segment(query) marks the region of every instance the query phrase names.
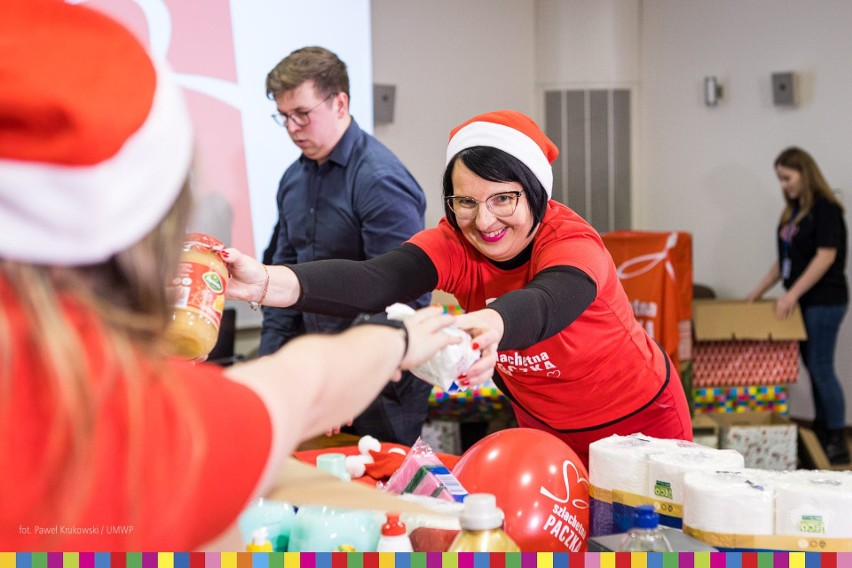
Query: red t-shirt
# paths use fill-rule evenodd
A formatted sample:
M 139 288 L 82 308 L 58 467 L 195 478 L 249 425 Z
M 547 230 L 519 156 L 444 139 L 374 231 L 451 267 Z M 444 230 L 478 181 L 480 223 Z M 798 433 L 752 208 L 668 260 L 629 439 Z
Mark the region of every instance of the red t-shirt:
M 597 285 L 597 297 L 584 313 L 563 331 L 527 349 L 500 351 L 498 357 L 497 370 L 519 403 L 541 421 L 558 430 L 595 427 L 626 416 L 650 402 L 663 386 L 667 374 L 664 355 L 638 323 L 618 277 L 611 257 L 597 232 L 575 212 L 558 202 L 550 201 L 544 218 L 534 240 L 530 261 L 515 269 L 503 270 L 494 266 L 443 219 L 438 226 L 415 235 L 409 242 L 424 250 L 438 270 L 438 289 L 453 294 L 465 311 L 484 309 L 490 300 L 508 292 L 522 288 L 539 272 L 549 267 L 564 266 L 575 267 L 589 276 Z
M 68 302 L 65 313 L 81 340 L 80 357 L 88 362 L 91 397 L 85 401 L 76 394 L 80 389 L 70 386 L 62 395 L 58 392 L 54 373 L 34 355 L 36 342 L 44 339 L 32 337 L 11 288 L 0 278 L 0 332 L 12 340 L 11 356 L 0 355 L 0 510 L 0 550 L 72 550 L 103 551 L 150 550 L 192 550 L 218 536 L 236 519 L 257 485 L 269 455 L 272 441 L 272 424 L 263 402 L 253 391 L 224 377 L 222 369 L 211 364 L 194 364 L 176 359 L 140 362 L 133 377 L 123 376 L 109 361 L 111 353 L 96 316 Z M 74 432 L 81 432 L 83 473 L 79 479 L 70 479 L 56 468 L 56 457 L 67 457 Z M 74 425 L 60 419 L 59 409 L 70 404 L 78 409 L 69 415 Z M 62 503 L 77 513 L 64 519 L 57 512 Z

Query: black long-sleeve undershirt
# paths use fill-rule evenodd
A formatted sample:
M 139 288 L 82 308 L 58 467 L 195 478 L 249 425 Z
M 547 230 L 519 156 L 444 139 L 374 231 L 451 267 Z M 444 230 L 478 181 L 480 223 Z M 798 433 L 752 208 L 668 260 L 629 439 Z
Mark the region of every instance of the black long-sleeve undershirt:
M 434 289 L 438 280 L 437 269 L 423 250 L 408 242 L 400 247 L 372 259 L 361 261 L 333 259 L 288 266 L 295 272 L 301 287 L 301 296 L 293 307 L 300 310 L 344 317 L 353 317 L 363 312 L 380 312 L 394 302 L 409 302 Z M 487 306 L 500 314 L 504 322 L 504 335 L 497 349 L 523 349 L 550 337 L 567 327 L 585 311 L 596 297 L 596 286 L 589 276 L 577 268 L 565 266 L 547 268 L 536 275 L 524 288 L 504 294 Z

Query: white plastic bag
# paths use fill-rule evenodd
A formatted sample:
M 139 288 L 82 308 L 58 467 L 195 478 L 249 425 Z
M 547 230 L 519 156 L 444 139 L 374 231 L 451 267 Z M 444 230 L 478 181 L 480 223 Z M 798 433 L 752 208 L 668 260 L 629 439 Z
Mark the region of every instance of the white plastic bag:
M 456 327 L 452 326 L 442 330 L 446 333 L 463 338 L 461 343 L 449 345 L 438 352 L 425 363 L 411 370 L 414 375 L 429 383 L 437 386 L 449 393 L 466 390 L 467 387 L 456 384 L 457 377 L 466 371 L 481 355 L 480 350 L 475 350 L 471 347 L 472 339 L 468 333 Z M 396 303 L 385 309 L 388 319 L 401 321 L 414 314 L 415 310 L 406 304 Z

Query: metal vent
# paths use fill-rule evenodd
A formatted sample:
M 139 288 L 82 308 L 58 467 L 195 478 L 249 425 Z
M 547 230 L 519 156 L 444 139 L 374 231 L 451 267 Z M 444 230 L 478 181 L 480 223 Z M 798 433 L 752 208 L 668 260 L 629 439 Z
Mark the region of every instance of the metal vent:
M 570 90 L 545 92 L 545 133 L 559 146 L 560 154 L 553 166 L 554 176 L 553 199 L 569 206 L 588 221 L 601 233 L 631 228 L 630 122 L 630 91 L 626 89 L 609 90 Z

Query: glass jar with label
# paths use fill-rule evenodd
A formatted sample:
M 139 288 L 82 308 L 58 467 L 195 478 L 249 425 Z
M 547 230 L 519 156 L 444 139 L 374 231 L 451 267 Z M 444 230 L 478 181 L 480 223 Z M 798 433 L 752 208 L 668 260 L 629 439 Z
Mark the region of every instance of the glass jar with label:
M 224 308 L 228 271 L 226 264 L 218 257 L 218 251 L 225 247 L 222 242 L 208 235 L 199 233 L 191 233 L 186 235 L 180 259 L 178 272 L 172 283 L 175 287 L 176 297 L 173 319 L 166 333 L 167 344 L 173 354 L 190 359 L 200 359 L 206 357 L 216 344 Z

